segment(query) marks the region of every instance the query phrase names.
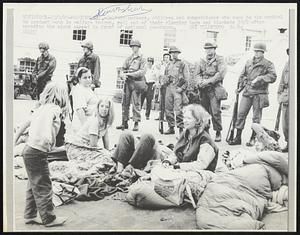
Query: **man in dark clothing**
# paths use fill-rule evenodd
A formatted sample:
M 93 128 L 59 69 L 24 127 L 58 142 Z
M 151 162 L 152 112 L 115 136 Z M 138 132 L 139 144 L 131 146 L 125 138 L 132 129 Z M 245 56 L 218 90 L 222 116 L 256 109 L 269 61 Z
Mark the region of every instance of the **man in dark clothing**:
M 54 56 L 50 55 L 48 51 L 49 47 L 48 43 L 44 42 L 40 42 L 38 46 L 41 54 L 42 55 L 37 58 L 34 69 L 32 74 L 36 81 L 37 98 L 39 99 L 41 94 L 45 87 L 48 82 L 51 81 L 51 78 L 56 67 L 56 60 Z
M 190 75 L 188 65 L 177 57 L 181 52 L 176 46 L 171 46 L 169 52 L 172 57 L 172 61 L 168 63 L 165 72 L 165 79 L 164 84 L 166 84 L 165 107 L 166 118 L 169 126 L 169 129 L 163 134 L 167 135 L 171 134 L 175 134 L 175 117 L 176 119 L 176 124 L 179 129 L 180 135 L 183 131 L 183 116 L 182 112 L 183 106 L 183 96 L 187 88 Z
M 99 87 L 101 86 L 100 77 L 101 68 L 100 64 L 100 60 L 99 56 L 94 53 L 93 52 L 93 46 L 92 42 L 88 42 L 90 41 L 86 42 L 81 46 L 83 49 L 84 53 L 83 57 L 79 60 L 78 64 L 78 68 L 81 67 L 85 67 L 91 70 L 92 76 L 92 89 L 96 88 L 94 87 Z
M 216 131 L 215 142 L 220 142 L 221 140 L 222 121 L 221 116 L 221 100 L 218 95 L 218 89 L 221 85 L 225 76 L 226 72 L 226 66 L 223 57 L 216 54 L 216 50 L 217 46 L 215 43 L 207 42 L 203 45 L 207 55 L 205 59 L 201 59 L 199 64 L 195 70 L 195 78 L 198 84 L 200 92 L 200 102 L 203 107 L 209 112 L 212 118 L 213 129 Z
M 256 43 L 254 46 L 254 56 L 252 60 L 248 60 L 239 78 L 238 83 L 238 88 L 236 92 L 241 92 L 244 88 L 244 92 L 240 104 L 238 112 L 237 120 L 235 124 L 235 128 L 237 129 L 237 134 L 233 141 L 228 144 L 233 145 L 241 145 L 241 136 L 246 120 L 248 114 L 252 105 L 253 107 L 253 114 L 252 123 L 260 123 L 262 116 L 262 109 L 269 106 L 268 89 L 269 83 L 274 83 L 277 77 L 274 66 L 272 62 L 264 58 L 264 53 L 266 50 L 266 44 L 262 43 Z M 245 144 L 248 146 L 253 146 L 255 142 L 256 133 L 253 131 L 249 142 Z
M 129 112 L 130 104 L 132 102 L 132 106 L 134 126 L 133 131 L 138 131 L 139 128 L 138 123 L 140 122 L 141 118 L 140 112 L 141 108 L 141 95 L 147 88 L 145 77 L 146 72 L 145 67 L 146 62 L 144 58 L 140 53 L 139 50 L 141 47 L 141 43 L 137 40 L 131 40 L 130 47 L 132 48 L 133 54 L 128 57 L 125 61 L 123 65 L 123 69 L 121 72 L 121 78 L 125 80 L 123 95 L 122 100 L 122 124 L 115 129 L 122 129 L 120 130 L 128 129 Z

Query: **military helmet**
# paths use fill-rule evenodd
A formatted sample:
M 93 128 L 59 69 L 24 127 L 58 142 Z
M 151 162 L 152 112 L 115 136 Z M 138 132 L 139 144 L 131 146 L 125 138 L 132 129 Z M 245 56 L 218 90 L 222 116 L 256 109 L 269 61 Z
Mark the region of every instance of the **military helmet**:
M 204 49 L 215 48 L 217 48 L 217 44 L 214 42 L 206 42 L 204 45 Z
M 254 49 L 252 50 L 256 51 L 259 51 L 266 52 L 266 44 L 264 43 L 257 43 L 254 45 Z
M 39 49 L 44 48 L 42 49 L 48 50 L 49 48 L 49 47 L 48 43 L 44 42 L 40 42 L 38 46 Z
M 181 53 L 181 51 L 175 46 L 170 46 L 169 50 L 169 54 L 179 52 L 177 53 Z
M 136 46 L 140 48 L 141 47 L 141 43 L 137 40 L 131 40 L 130 43 L 130 47 Z
M 93 43 L 91 41 L 87 41 L 85 42 L 80 46 L 84 48 L 84 47 L 89 49 L 92 50 L 93 50 Z

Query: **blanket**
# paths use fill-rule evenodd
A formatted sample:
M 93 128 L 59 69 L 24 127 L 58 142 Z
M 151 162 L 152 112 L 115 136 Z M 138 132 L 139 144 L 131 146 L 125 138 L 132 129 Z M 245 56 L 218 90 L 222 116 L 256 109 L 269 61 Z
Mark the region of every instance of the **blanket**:
M 197 226 L 199 229 L 234 230 L 257 230 L 265 228 L 264 224 L 260 221 L 268 204 L 268 200 L 272 198 L 272 191 L 278 190 L 282 185 L 287 174 L 287 156 L 279 152 L 267 151 L 244 159 L 246 164 L 242 167 L 236 169 L 225 173 L 218 173 L 208 183 L 198 202 L 196 213 Z

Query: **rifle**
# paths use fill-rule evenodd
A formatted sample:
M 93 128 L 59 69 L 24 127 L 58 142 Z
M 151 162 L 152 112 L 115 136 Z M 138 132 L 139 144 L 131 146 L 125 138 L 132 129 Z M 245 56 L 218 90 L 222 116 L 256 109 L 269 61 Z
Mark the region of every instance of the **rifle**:
M 68 90 L 68 94 L 71 108 L 70 119 L 72 122 L 73 118 L 74 111 L 73 106 L 73 99 L 71 93 L 72 88 L 73 84 L 71 80 L 70 82 L 69 79 L 68 75 L 66 75 L 67 86 Z
M 274 130 L 277 131 L 279 130 L 280 117 L 281 115 L 282 103 L 280 103 L 278 109 L 276 120 L 275 126 Z
M 239 93 L 238 94 L 237 92 L 236 97 L 234 105 L 233 114 L 230 124 L 228 132 L 226 138 L 226 142 L 230 143 L 233 140 L 234 136 L 234 128 L 237 118 L 238 109 Z

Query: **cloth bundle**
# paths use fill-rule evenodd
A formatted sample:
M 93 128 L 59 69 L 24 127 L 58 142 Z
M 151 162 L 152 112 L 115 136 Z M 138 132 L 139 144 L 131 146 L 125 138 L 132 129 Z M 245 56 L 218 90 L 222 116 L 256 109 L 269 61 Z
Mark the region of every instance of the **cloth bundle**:
M 288 209 L 288 186 L 284 185 L 282 185 L 279 190 L 272 192 L 272 199 L 268 201 L 268 203 L 267 208 L 268 212 L 278 212 L 287 211 Z

